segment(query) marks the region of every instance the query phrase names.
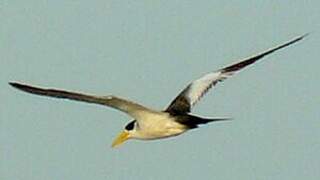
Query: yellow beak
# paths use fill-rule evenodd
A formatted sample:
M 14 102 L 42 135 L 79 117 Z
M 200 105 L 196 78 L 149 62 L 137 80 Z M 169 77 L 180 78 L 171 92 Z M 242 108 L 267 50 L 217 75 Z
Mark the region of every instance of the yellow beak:
M 128 138 L 129 140 L 129 133 L 126 131 L 122 131 L 114 141 L 113 140 L 112 147 L 115 147 L 121 144 L 127 140 Z

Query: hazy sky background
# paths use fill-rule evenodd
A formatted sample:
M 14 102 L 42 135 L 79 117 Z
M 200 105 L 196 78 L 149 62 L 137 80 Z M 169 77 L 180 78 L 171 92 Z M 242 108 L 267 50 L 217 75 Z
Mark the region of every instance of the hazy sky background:
M 53 1 L 37 0 L 29 1 L 5 0 L 0 2 L 0 85 L 1 154 L 0 159 L 0 180 L 59 180 L 146 179 L 150 180 L 179 179 L 280 180 L 284 179 L 297 180 L 304 179 L 315 180 L 320 178 L 320 111 L 319 70 L 320 24 L 319 1 L 258 1 L 254 0 L 242 1 L 111 1 L 103 0 Z M 224 82 L 210 92 L 194 109 L 193 113 L 205 116 L 225 116 L 234 118 L 233 122 L 214 123 L 174 138 L 147 142 L 133 140 L 114 150 L 110 147 L 112 140 L 131 118 L 115 110 L 101 106 L 35 96 L 18 91 L 8 86 L 7 81 L 18 81 L 46 87 L 54 87 L 102 95 L 115 94 L 155 108 L 164 109 L 187 83 L 203 74 L 292 39 L 307 32 L 312 32 L 306 39 L 268 57 Z

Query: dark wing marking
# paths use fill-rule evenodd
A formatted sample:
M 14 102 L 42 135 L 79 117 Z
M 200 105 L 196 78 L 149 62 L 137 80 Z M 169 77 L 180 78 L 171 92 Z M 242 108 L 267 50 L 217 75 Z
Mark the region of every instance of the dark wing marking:
M 14 87 L 20 90 L 30 93 L 38 95 L 53 97 L 57 98 L 68 99 L 78 101 L 103 105 L 111 107 L 119 110 L 128 114 L 137 119 L 138 119 L 142 111 L 143 111 L 147 112 L 151 110 L 139 104 L 114 96 L 108 95 L 110 96 L 98 96 L 90 95 L 62 90 L 54 89 L 46 89 L 28 85 L 15 82 L 10 82 L 9 84 Z
M 165 111 L 175 114 L 182 114 L 190 112 L 193 105 L 200 100 L 203 95 L 212 87 L 216 85 L 220 81 L 222 81 L 247 66 L 254 63 L 265 56 L 301 40 L 309 34 L 305 34 L 294 39 L 288 42 L 253 56 L 239 62 L 226 67 L 219 70 L 207 74 L 192 82 L 173 100 L 169 106 Z

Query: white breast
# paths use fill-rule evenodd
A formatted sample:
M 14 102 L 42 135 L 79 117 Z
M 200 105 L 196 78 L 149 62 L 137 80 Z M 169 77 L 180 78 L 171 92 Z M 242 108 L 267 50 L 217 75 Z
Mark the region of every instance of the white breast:
M 160 112 L 158 113 L 147 113 L 143 115 L 141 119 L 138 120 L 139 127 L 137 128 L 136 135 L 132 138 L 141 139 L 158 139 L 173 136 L 179 135 L 187 130 L 183 124 L 177 123 L 174 119 L 169 113 Z

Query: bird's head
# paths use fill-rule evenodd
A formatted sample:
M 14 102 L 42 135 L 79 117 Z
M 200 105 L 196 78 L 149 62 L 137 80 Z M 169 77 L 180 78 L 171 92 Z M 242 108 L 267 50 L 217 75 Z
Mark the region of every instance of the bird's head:
M 136 133 L 137 133 L 138 124 L 136 120 L 134 120 L 130 122 L 125 126 L 124 130 L 117 136 L 117 138 L 113 141 L 112 146 L 113 147 L 115 147 L 123 143 L 127 140 L 131 138 L 134 138 Z

